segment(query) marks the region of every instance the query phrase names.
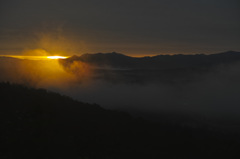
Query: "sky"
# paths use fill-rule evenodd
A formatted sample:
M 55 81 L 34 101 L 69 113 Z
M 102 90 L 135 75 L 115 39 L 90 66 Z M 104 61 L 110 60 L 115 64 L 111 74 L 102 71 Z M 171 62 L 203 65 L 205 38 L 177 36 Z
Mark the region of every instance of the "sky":
M 29 53 L 29 50 L 35 50 L 31 54 L 36 54 L 40 52 L 47 52 L 52 55 L 58 54 L 65 55 L 79 55 L 85 53 L 110 52 L 117 52 L 133 56 L 140 56 L 162 54 L 177 54 L 214 53 L 222 52 L 230 50 L 240 51 L 240 4 L 239 0 L 156 0 L 71 0 L 0 0 L 0 54 L 3 55 L 7 54 L 16 55 Z

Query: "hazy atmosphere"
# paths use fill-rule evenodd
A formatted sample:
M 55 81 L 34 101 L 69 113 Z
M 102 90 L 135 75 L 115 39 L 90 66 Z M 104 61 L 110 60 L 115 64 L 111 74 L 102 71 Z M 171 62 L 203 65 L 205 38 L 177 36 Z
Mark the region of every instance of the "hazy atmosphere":
M 103 108 L 125 110 L 129 112 L 162 113 L 196 114 L 208 117 L 232 116 L 234 118 L 238 118 L 240 111 L 239 105 L 240 101 L 238 97 L 240 86 L 240 59 L 239 52 L 226 52 L 226 53 L 207 55 L 179 55 L 169 56 L 165 55 L 152 57 L 135 58 L 116 53 L 98 54 L 85 54 L 79 57 L 74 56 L 67 59 L 58 59 L 48 60 L 40 59 L 36 60 L 7 57 L 0 58 L 1 73 L 0 80 L 23 84 L 37 88 L 43 88 L 69 96 L 80 101 L 100 104 Z M 159 63 L 164 57 L 166 62 Z M 128 64 L 127 60 L 131 61 Z M 114 61 L 115 58 L 118 62 Z M 160 58 L 155 62 L 157 58 Z
M 240 53 L 240 0 L 117 0 L 113 1 L 105 0 L 0 0 L 0 126 L 1 130 L 0 139 L 0 158 L 9 159 L 44 159 L 48 158 L 55 159 L 77 158 L 82 159 L 175 159 L 187 159 L 240 158 Z

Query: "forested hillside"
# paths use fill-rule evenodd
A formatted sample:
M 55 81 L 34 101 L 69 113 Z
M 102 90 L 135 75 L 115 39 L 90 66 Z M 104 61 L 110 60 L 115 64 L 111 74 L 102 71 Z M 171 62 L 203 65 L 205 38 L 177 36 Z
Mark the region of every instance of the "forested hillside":
M 164 122 L 152 122 L 139 118 L 133 117 L 126 113 L 112 110 L 106 110 L 95 104 L 88 104 L 73 100 L 68 97 L 42 89 L 35 89 L 19 85 L 4 83 L 0 83 L 0 122 L 1 129 L 0 142 L 2 147 L 0 151 L 0 158 L 8 159 L 12 158 L 21 159 L 44 159 L 63 158 L 98 159 L 149 158 L 215 158 L 218 156 L 229 158 L 236 158 L 239 154 L 240 140 L 238 132 L 226 132 L 199 125 L 195 127 L 168 123 L 166 119 Z

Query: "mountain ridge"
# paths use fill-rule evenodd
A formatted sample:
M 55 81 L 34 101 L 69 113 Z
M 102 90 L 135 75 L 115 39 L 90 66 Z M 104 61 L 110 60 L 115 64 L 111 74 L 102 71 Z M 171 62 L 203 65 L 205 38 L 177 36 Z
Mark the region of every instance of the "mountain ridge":
M 61 60 L 71 64 L 73 61 L 80 61 L 91 65 L 100 67 L 105 66 L 116 68 L 122 68 L 145 69 L 174 69 L 194 67 L 194 68 L 222 64 L 226 64 L 238 61 L 240 61 L 240 52 L 232 51 L 227 51 L 227 52 L 205 55 L 207 54 L 184 55 L 183 54 L 169 55 L 158 55 L 150 57 L 147 56 L 143 57 L 133 57 L 118 53 L 115 52 L 109 53 L 84 54 L 80 56 L 75 55 L 67 59 Z

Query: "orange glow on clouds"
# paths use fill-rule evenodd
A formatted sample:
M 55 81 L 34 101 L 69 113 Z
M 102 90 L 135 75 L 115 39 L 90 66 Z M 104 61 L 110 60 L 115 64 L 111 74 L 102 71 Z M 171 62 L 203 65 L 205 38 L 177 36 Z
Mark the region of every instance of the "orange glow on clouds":
M 23 56 L 19 55 L 0 55 L 0 57 L 9 57 L 21 59 L 32 60 L 52 60 L 65 59 L 69 57 L 70 56 L 25 56 L 21 55 Z
M 68 57 L 64 56 L 47 56 L 48 59 L 66 59 Z

